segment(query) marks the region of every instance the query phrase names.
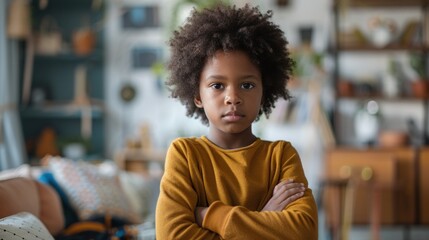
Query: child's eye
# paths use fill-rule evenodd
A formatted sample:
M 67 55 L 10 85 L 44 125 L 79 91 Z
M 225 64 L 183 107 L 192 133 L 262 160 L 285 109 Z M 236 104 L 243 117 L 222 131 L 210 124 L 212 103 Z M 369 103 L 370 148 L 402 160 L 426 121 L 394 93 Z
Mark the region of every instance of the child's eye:
M 222 89 L 223 87 L 223 85 L 219 83 L 213 83 L 215 84 L 211 84 L 210 87 L 216 89 Z
M 255 87 L 254 84 L 250 83 L 243 83 L 242 86 L 242 88 L 247 89 L 251 89 Z

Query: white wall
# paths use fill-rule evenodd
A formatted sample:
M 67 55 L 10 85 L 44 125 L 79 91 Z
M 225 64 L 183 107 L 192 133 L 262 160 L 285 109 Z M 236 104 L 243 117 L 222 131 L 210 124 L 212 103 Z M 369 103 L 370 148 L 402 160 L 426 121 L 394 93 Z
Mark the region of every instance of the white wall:
M 108 147 L 110 156 L 123 145 L 124 136 L 131 137 L 136 134 L 140 124 L 147 121 L 153 128 L 153 136 L 156 146 L 164 147 L 170 139 L 184 132 L 191 134 L 199 134 L 204 132 L 205 128 L 196 120 L 185 117 L 185 109 L 177 102 L 167 97 L 167 92 L 162 95 L 158 94 L 155 85 L 156 78 L 150 70 L 142 70 L 136 71 L 130 68 L 130 51 L 135 46 L 151 46 L 164 48 L 166 59 L 168 55 L 167 40 L 169 36 L 165 30 L 159 29 L 154 29 L 139 31 L 123 31 L 120 26 L 120 10 L 122 6 L 133 6 L 158 4 L 162 7 L 163 25 L 168 26 L 171 7 L 175 1 L 171 0 L 151 1 L 152 0 L 140 1 L 127 0 L 123 1 L 112 1 L 107 11 L 106 52 L 107 50 L 106 85 L 107 106 L 109 106 L 108 141 Z M 317 8 L 306 9 L 308 4 L 315 5 L 309 0 L 301 0 L 299 1 L 291 1 L 291 6 L 281 9 L 277 9 L 273 1 L 236 1 L 237 6 L 247 2 L 259 5 L 262 10 L 274 9 L 274 19 L 285 32 L 292 45 L 298 43 L 298 38 L 296 32 L 299 25 L 314 25 L 318 28 L 317 32 L 326 32 L 328 13 L 328 0 L 316 1 Z M 138 90 L 138 96 L 134 102 L 127 104 L 122 103 L 118 96 L 120 86 L 126 82 L 134 83 Z M 321 47 L 326 45 L 327 36 L 318 36 Z M 309 14 L 299 14 L 304 11 Z
M 164 58 L 168 59 L 168 24 L 170 23 L 171 9 L 176 0 L 111 0 L 107 14 L 106 46 L 107 51 L 106 84 L 107 88 L 106 92 L 108 111 L 107 142 L 108 156 L 112 156 L 115 152 L 123 147 L 127 139 L 138 137 L 140 126 L 145 123 L 150 125 L 154 148 L 166 148 L 171 140 L 179 136 L 197 136 L 205 134 L 206 128 L 197 120 L 186 117 L 184 108 L 180 103 L 168 97 L 168 92 L 159 93 L 156 86 L 156 76 L 149 70 L 132 70 L 131 65 L 131 49 L 136 46 L 145 46 L 158 47 L 164 49 Z M 299 45 L 298 29 L 302 26 L 313 26 L 315 30 L 313 46 L 317 51 L 326 51 L 332 30 L 331 25 L 331 0 L 291 0 L 288 7 L 278 7 L 275 0 L 235 0 L 236 5 L 240 6 L 246 3 L 257 5 L 264 11 L 273 9 L 273 20 L 281 27 L 293 48 Z M 268 139 L 284 139 L 292 141 L 300 153 L 312 186 L 315 188 L 323 166 L 323 150 L 321 140 L 316 138 L 320 134 L 314 124 L 306 120 L 298 127 L 279 126 L 275 121 L 262 119 L 255 127 L 256 132 L 261 136 Z M 160 5 L 161 12 L 162 28 L 132 31 L 124 31 L 120 25 L 121 7 L 126 6 L 140 6 L 143 5 Z M 342 71 L 343 75 L 359 78 L 366 75 L 375 75 L 386 70 L 390 54 L 383 56 L 367 56 L 346 55 L 341 58 Z M 395 17 L 398 23 L 415 17 L 416 13 L 415 9 L 403 9 L 399 11 L 381 11 L 347 12 L 347 21 L 341 21 L 341 27 L 345 28 L 356 25 L 363 27 L 371 17 L 379 14 Z M 408 103 L 395 105 L 384 104 L 382 109 L 385 116 L 393 116 L 397 111 L 397 107 L 405 109 L 405 117 L 413 116 L 417 119 L 422 119 L 422 106 Z M 343 138 L 353 143 L 352 117 L 356 110 L 356 104 L 345 102 L 341 107 L 347 111 L 343 112 L 349 120 L 348 124 L 344 125 Z M 119 99 L 119 88 L 126 82 L 134 84 L 137 89 L 137 98 L 133 102 L 126 104 Z M 405 130 L 404 118 L 399 125 L 395 121 L 386 125 L 399 130 Z M 322 98 L 330 97 L 333 92 L 322 92 Z M 326 64 L 328 71 L 332 70 L 332 65 Z M 418 126 L 422 128 L 422 122 L 418 120 Z M 399 53 L 399 58 L 403 58 L 404 53 Z M 305 131 L 309 136 L 302 137 Z M 311 135 L 314 141 L 308 141 Z M 300 128 L 303 131 L 292 131 Z
M 165 58 L 168 58 L 167 40 L 169 35 L 164 29 L 152 29 L 140 31 L 124 31 L 120 25 L 121 7 L 126 6 L 134 6 L 159 4 L 162 8 L 162 24 L 168 27 L 170 12 L 174 1 L 170 0 L 152 1 L 154 0 L 138 1 L 126 0 L 128 1 L 112 1 L 107 12 L 106 50 L 107 48 L 106 87 L 107 107 L 109 105 L 107 133 L 107 142 L 108 156 L 113 156 L 115 152 L 124 146 L 126 139 L 138 137 L 140 125 L 147 122 L 151 127 L 151 132 L 155 147 L 166 148 L 172 139 L 179 136 L 190 135 L 199 136 L 205 134 L 207 128 L 198 121 L 185 116 L 185 108 L 175 100 L 169 98 L 166 90 L 160 95 L 156 88 L 156 78 L 150 70 L 133 70 L 130 66 L 130 50 L 136 46 L 150 46 L 163 48 L 165 52 Z M 329 18 L 329 0 L 312 1 L 308 0 L 299 1 L 292 1 L 290 6 L 279 9 L 273 1 L 235 1 L 238 6 L 248 3 L 259 5 L 262 11 L 273 9 L 273 20 L 281 26 L 292 46 L 299 43 L 297 32 L 299 25 L 311 25 L 316 26 L 316 42 L 319 48 L 325 47 L 327 40 L 327 26 Z M 279 125 L 262 120 L 255 128 L 261 137 L 269 139 L 281 139 L 292 140 L 297 148 L 301 153 L 305 167 L 309 169 L 308 175 L 312 187 L 316 187 L 320 166 L 320 151 L 307 151 L 320 148 L 320 141 L 307 142 L 303 144 L 304 139 L 296 140 L 300 133 L 289 131 L 287 126 L 283 126 L 281 131 L 269 131 Z M 119 97 L 119 89 L 126 81 L 135 85 L 137 89 L 137 98 L 132 103 L 123 103 Z M 311 124 L 305 123 L 301 129 L 313 135 L 317 134 Z M 269 132 L 277 132 L 283 135 L 274 135 Z M 308 5 L 315 6 L 308 9 Z M 266 132 L 263 128 L 267 128 Z
M 106 82 L 106 94 L 108 111 L 108 124 L 107 128 L 108 136 L 107 142 L 108 156 L 112 156 L 115 152 L 123 147 L 127 139 L 133 139 L 138 137 L 140 128 L 143 123 L 150 124 L 154 147 L 165 148 L 170 140 L 184 133 L 199 135 L 204 127 L 196 120 L 186 118 L 184 107 L 174 100 L 168 97 L 165 88 L 162 94 L 158 91 L 156 77 L 150 69 L 142 69 L 136 70 L 131 68 L 131 51 L 135 46 L 162 48 L 165 60 L 168 56 L 167 42 L 168 34 L 165 28 L 155 28 L 143 30 L 122 30 L 121 25 L 121 7 L 133 6 L 158 5 L 161 9 L 161 24 L 166 27 L 169 22 L 168 16 L 171 5 L 167 0 L 155 1 L 129 1 L 112 1 L 107 10 L 106 49 L 107 53 Z M 136 87 L 137 91 L 136 99 L 129 103 L 123 103 L 119 96 L 120 87 L 126 83 L 131 83 Z
M 171 140 L 178 136 L 197 136 L 205 134 L 206 128 L 197 120 L 185 117 L 185 109 L 180 103 L 168 97 L 168 93 L 159 94 L 156 85 L 156 78 L 150 70 L 142 70 L 136 71 L 130 68 L 130 51 L 135 45 L 160 47 L 164 49 L 165 58 L 168 58 L 167 40 L 169 36 L 165 29 L 154 29 L 134 32 L 121 30 L 120 23 L 120 10 L 122 6 L 160 4 L 162 11 L 162 25 L 167 26 L 169 22 L 170 12 L 175 0 L 111 0 L 112 4 L 108 8 L 108 16 L 106 36 L 107 63 L 106 72 L 106 94 L 109 113 L 107 131 L 107 143 L 108 155 L 112 157 L 115 152 L 123 147 L 126 139 L 138 136 L 141 124 L 146 123 L 150 124 L 155 147 L 166 148 Z M 328 44 L 330 32 L 331 10 L 331 0 L 290 0 L 289 7 L 277 8 L 275 0 L 234 0 L 238 6 L 248 3 L 259 5 L 262 10 L 273 10 L 273 19 L 283 30 L 292 47 L 299 45 L 298 27 L 311 25 L 315 27 L 315 33 L 313 47 L 319 51 L 325 50 Z M 283 139 L 290 140 L 300 153 L 305 171 L 311 187 L 317 190 L 319 178 L 323 171 L 323 148 L 320 137 L 319 128 L 308 118 L 300 124 L 285 125 L 275 120 L 281 106 L 274 111 L 270 120 L 263 119 L 255 125 L 255 132 L 261 137 L 272 140 Z M 361 76 L 370 72 L 376 73 L 387 68 L 386 62 L 389 56 L 361 60 L 346 56 L 342 60 L 343 74 L 353 76 Z M 119 87 L 126 81 L 133 83 L 137 87 L 138 95 L 134 102 L 127 104 L 122 103 L 119 97 Z M 364 24 L 372 16 L 379 12 L 362 12 L 354 15 L 350 13 L 350 21 L 342 23 L 342 27 L 347 27 L 356 24 Z M 406 115 L 420 117 L 422 107 L 406 104 L 400 108 L 406 109 Z M 398 20 L 410 18 L 414 14 L 413 10 L 402 10 L 393 14 Z M 367 239 L 369 233 L 367 228 L 362 233 L 359 229 L 351 234 L 351 239 Z M 398 110 L 396 106 L 386 106 L 385 110 L 388 116 Z M 389 239 L 402 239 L 401 234 L 389 232 L 382 233 L 389 235 Z M 327 64 L 327 71 L 331 70 L 332 65 Z M 364 73 L 358 69 L 366 69 L 371 70 Z M 333 93 L 325 92 L 321 95 L 330 95 Z M 324 239 L 323 232 L 320 239 Z

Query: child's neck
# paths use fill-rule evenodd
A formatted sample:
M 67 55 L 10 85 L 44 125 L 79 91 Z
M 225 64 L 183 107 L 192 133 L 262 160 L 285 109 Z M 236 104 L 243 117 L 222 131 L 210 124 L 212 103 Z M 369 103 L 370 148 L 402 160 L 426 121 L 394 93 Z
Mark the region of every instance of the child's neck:
M 253 143 L 257 138 L 252 132 L 251 129 L 238 133 L 227 133 L 216 131 L 212 131 L 214 130 L 209 131 L 207 138 L 213 143 L 218 146 L 225 149 L 232 149 L 241 148 L 249 145 Z

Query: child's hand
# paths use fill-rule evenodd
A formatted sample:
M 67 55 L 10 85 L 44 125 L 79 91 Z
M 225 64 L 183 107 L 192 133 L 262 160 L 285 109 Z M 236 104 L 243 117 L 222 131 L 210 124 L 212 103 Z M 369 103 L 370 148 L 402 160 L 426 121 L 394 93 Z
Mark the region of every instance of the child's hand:
M 304 183 L 294 183 L 292 178 L 281 182 L 275 186 L 274 190 L 273 195 L 261 211 L 280 211 L 284 209 L 288 204 L 303 196 L 305 191 Z

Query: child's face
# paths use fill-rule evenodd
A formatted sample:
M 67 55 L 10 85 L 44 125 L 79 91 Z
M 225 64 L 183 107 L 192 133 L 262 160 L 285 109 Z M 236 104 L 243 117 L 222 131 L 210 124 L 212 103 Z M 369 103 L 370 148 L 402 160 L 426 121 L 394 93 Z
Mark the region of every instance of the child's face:
M 259 68 L 253 64 L 245 53 L 240 51 L 228 52 L 218 51 L 215 56 L 207 61 L 200 76 L 199 96 L 195 98 L 195 103 L 197 107 L 203 108 L 210 124 L 210 127 L 226 133 L 239 133 L 252 128 L 249 128 L 258 115 L 261 105 L 263 90 L 261 75 Z

